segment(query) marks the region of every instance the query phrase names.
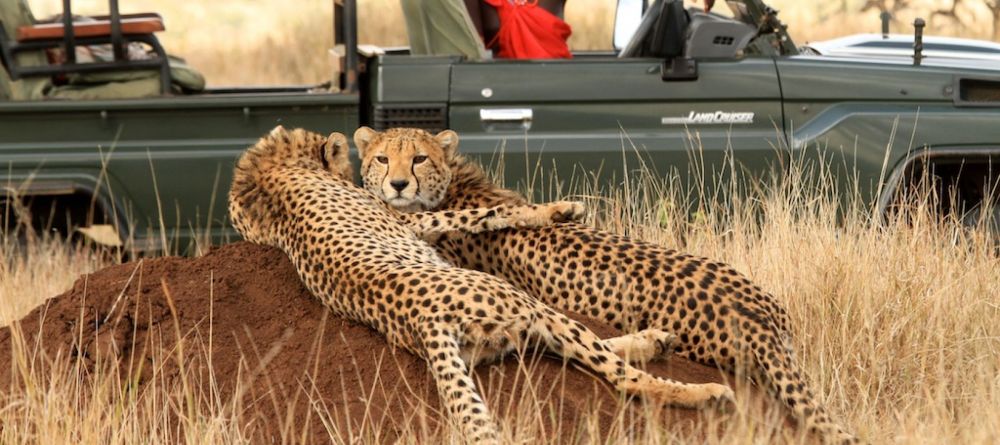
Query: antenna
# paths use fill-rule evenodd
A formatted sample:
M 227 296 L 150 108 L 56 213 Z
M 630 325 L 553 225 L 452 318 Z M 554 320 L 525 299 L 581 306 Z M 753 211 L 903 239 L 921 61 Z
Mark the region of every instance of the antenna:
M 883 11 L 880 15 L 882 35 L 882 39 L 888 39 L 890 30 L 890 22 L 893 16 L 887 11 Z
M 923 18 L 917 18 L 914 22 L 915 31 L 913 49 L 914 49 L 913 62 L 914 66 L 920 66 L 921 62 L 924 57 L 922 54 L 923 48 L 923 31 L 926 24 Z

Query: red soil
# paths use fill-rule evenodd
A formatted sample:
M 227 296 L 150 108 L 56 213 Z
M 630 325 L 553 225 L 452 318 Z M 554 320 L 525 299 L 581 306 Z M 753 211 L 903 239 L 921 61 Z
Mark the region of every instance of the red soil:
M 387 443 L 402 434 L 420 434 L 437 429 L 438 396 L 423 362 L 404 351 L 391 349 L 378 334 L 364 326 L 334 316 L 304 289 L 288 259 L 279 250 L 243 242 L 224 246 L 198 258 L 167 257 L 127 263 L 82 276 L 69 291 L 51 299 L 19 322 L 29 346 L 38 341 L 50 362 L 61 350 L 61 360 L 80 360 L 91 369 L 103 356 L 117 359 L 123 375 L 140 375 L 139 391 L 148 381 L 180 382 L 176 328 L 182 333 L 185 370 L 207 404 L 209 367 L 216 382 L 219 399 L 226 403 L 238 397 L 247 433 L 255 443 L 303 439 L 312 442 L 328 442 L 331 432 L 324 420 L 338 428 L 342 442 L 364 422 L 382 432 L 374 440 Z M 592 423 L 602 435 L 617 428 L 633 428 L 643 408 L 638 401 L 624 401 L 606 385 L 561 359 L 530 355 L 521 362 L 513 358 L 475 370 L 485 397 L 497 417 L 542 418 L 546 434 L 572 442 L 588 435 L 580 420 L 589 413 L 599 412 Z M 687 382 L 724 382 L 719 371 L 675 357 L 664 363 L 652 363 L 646 368 L 655 374 Z M 661 417 L 674 428 L 705 428 L 700 411 L 664 409 Z M 575 316 L 604 338 L 620 334 L 603 323 Z M 12 358 L 11 331 L 0 328 L 0 357 Z M 12 366 L 0 366 L 0 388 L 20 381 Z M 539 406 L 527 405 L 525 393 L 538 393 Z M 627 408 L 624 420 L 614 418 L 623 402 Z M 323 401 L 321 409 L 309 408 L 308 399 Z M 751 390 L 757 407 L 766 403 Z M 328 420 L 316 412 L 329 412 Z

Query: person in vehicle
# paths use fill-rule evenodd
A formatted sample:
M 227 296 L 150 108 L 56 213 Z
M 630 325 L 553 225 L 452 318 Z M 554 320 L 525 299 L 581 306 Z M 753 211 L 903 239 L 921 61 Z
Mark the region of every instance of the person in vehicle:
M 484 4 L 478 11 L 483 24 L 481 32 L 488 48 L 492 50 L 494 57 L 516 59 L 552 59 L 573 57 L 566 42 L 572 32 L 570 25 L 562 19 L 566 0 L 484 0 Z
M 486 49 L 491 50 L 493 57 L 517 59 L 551 59 L 572 57 L 567 41 L 572 32 L 570 25 L 562 19 L 566 0 L 464 0 L 464 8 L 455 0 L 401 0 L 411 46 L 411 54 L 424 55 L 463 55 L 472 60 L 487 58 Z M 710 11 L 716 0 L 703 0 L 703 6 L 706 12 Z
M 571 34 L 571 27 L 563 20 L 563 16 L 566 0 L 466 0 L 466 5 L 475 25 L 495 57 L 518 59 L 548 59 L 573 57 L 566 42 Z M 715 0 L 703 0 L 704 12 L 709 12 L 714 5 Z
M 472 60 L 487 59 L 487 53 L 465 7 L 460 0 L 400 0 L 410 45 L 411 55 L 462 55 Z
M 571 28 L 561 20 L 563 0 L 400 0 L 409 38 L 411 55 L 460 55 L 474 61 L 493 57 L 516 58 L 546 58 L 571 57 L 566 42 Z M 488 42 L 492 53 L 484 47 L 484 42 Z M 531 43 L 541 39 L 544 43 Z

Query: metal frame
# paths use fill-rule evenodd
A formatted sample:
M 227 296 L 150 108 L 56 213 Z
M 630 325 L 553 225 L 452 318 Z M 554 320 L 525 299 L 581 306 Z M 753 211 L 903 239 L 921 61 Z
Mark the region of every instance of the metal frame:
M 171 80 L 168 56 L 154 34 L 122 34 L 121 18 L 133 18 L 152 17 L 147 14 L 120 15 L 117 0 L 109 0 L 109 15 L 96 18 L 109 20 L 111 25 L 111 34 L 107 36 L 77 38 L 74 34 L 71 0 L 63 0 L 63 34 L 61 38 L 46 39 L 19 43 L 9 41 L 2 23 L 0 23 L 0 58 L 13 81 L 25 77 L 40 77 L 71 73 L 83 73 L 158 69 L 160 74 L 160 85 L 161 93 L 166 94 L 170 92 Z M 60 46 L 65 50 L 66 62 L 58 65 L 23 67 L 17 66 L 16 57 L 17 52 L 41 50 Z M 78 45 L 111 44 L 114 52 L 114 62 L 77 63 L 75 50 Z M 125 45 L 130 42 L 139 42 L 149 45 L 157 56 L 154 60 L 126 60 Z
M 341 82 L 341 90 L 347 93 L 354 93 L 358 92 L 359 70 L 359 60 L 357 48 L 357 5 L 356 0 L 333 0 L 334 20 L 333 26 L 334 36 L 334 44 L 343 43 L 345 47 L 345 58 L 343 78 Z

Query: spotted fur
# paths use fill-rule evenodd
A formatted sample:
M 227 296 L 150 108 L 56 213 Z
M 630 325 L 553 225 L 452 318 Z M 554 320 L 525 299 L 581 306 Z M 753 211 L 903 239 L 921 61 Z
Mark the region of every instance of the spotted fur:
M 627 331 L 658 327 L 677 336 L 676 351 L 687 358 L 733 372 L 742 371 L 778 397 L 806 427 L 830 443 L 857 443 L 857 439 L 832 420 L 815 396 L 793 358 L 787 313 L 778 301 L 729 265 L 594 229 L 580 224 L 568 223 L 528 230 L 508 230 L 477 234 L 452 233 L 436 244 L 439 253 L 453 264 L 502 277 L 551 306 L 599 318 Z M 480 167 L 456 153 L 457 135 L 447 135 L 448 144 L 436 143 L 430 134 L 418 129 L 393 129 L 381 134 L 362 127 L 354 137 L 362 156 L 362 169 L 379 172 L 362 176 L 367 189 L 400 210 L 452 210 L 504 204 L 519 205 L 527 202 L 520 194 L 494 185 Z M 399 195 L 387 195 L 382 183 L 403 177 L 416 186 Z M 426 157 L 423 168 L 406 169 L 416 155 Z M 378 163 L 392 168 L 378 168 Z
M 280 247 L 289 257 L 306 287 L 337 314 L 361 322 L 380 332 L 391 343 L 427 360 L 445 407 L 471 442 L 496 444 L 499 433 L 468 372 L 476 362 L 495 359 L 520 347 L 536 345 L 580 363 L 622 391 L 681 406 L 697 407 L 733 397 L 729 387 L 714 384 L 690 385 L 657 378 L 631 366 L 613 352 L 649 357 L 666 348 L 672 338 L 663 332 L 645 331 L 637 335 L 603 341 L 581 324 L 571 320 L 499 278 L 479 272 L 453 267 L 439 256 L 431 246 L 420 239 L 422 227 L 436 228 L 451 223 L 455 229 L 479 231 L 482 218 L 490 219 L 490 209 L 467 209 L 424 215 L 426 225 L 406 225 L 401 218 L 406 218 L 366 191 L 349 182 L 346 138 L 338 132 L 326 137 L 299 129 L 288 131 L 279 126 L 253 146 L 238 160 L 230 193 L 230 212 L 234 225 L 248 241 Z M 558 220 L 572 213 L 572 202 L 531 208 Z M 524 225 L 532 228 L 542 220 L 535 218 Z M 503 228 L 500 223 L 488 228 Z

